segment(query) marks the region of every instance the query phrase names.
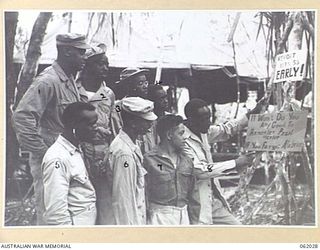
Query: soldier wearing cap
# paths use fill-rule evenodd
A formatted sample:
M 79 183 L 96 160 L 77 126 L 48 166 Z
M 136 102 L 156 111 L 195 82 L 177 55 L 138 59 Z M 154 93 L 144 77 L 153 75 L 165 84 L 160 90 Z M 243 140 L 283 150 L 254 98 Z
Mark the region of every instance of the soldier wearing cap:
M 147 99 L 148 95 L 148 86 L 149 84 L 147 78 L 147 74 L 150 70 L 130 67 L 128 67 L 123 70 L 120 74 L 120 81 L 117 83 L 124 89 L 125 95 L 126 96 L 135 96 Z
M 103 160 L 111 142 L 116 137 L 112 133 L 110 119 L 111 121 L 111 113 L 115 112 L 115 97 L 114 93 L 106 84 L 105 80 L 108 74 L 108 69 L 109 63 L 104 49 L 97 46 L 92 46 L 86 53 L 87 58 L 85 66 L 81 72 L 79 79 L 78 79 L 87 91 L 89 97 L 89 101 L 96 109 L 98 116 L 97 126 L 98 132 L 90 143 L 83 143 L 83 148 L 86 159 L 89 161 L 90 167 L 90 171 L 92 175 L 92 180 L 96 190 L 97 196 L 97 209 L 98 213 L 97 224 L 106 224 L 107 219 L 105 217 L 106 212 L 104 212 L 107 207 L 106 204 L 108 197 L 104 194 L 107 190 L 106 184 L 107 186 L 103 165 Z
M 136 143 L 137 136 L 146 134 L 157 117 L 153 112 L 153 102 L 137 97 L 126 97 L 121 102 L 121 111 L 123 122 L 123 127 L 110 146 L 108 161 L 110 170 L 112 174 L 112 182 L 111 206 L 109 210 L 113 215 L 108 217 L 114 219 L 107 224 L 128 225 L 142 225 L 146 224 L 146 209 L 144 184 L 146 171 L 142 165 L 143 156 L 139 148 Z
M 85 51 L 91 47 L 86 43 L 85 36 L 79 34 L 69 33 L 67 34 L 60 34 L 56 36 L 57 53 L 57 58 L 50 67 L 46 68 L 34 81 L 22 98 L 13 115 L 13 120 L 18 140 L 20 144 L 21 148 L 30 152 L 30 165 L 35 195 L 37 216 L 37 224 L 43 224 L 43 202 L 42 198 L 43 187 L 40 167 L 42 159 L 48 147 L 52 145 L 59 135 L 63 130 L 63 124 L 61 120 L 62 113 L 68 104 L 79 101 L 87 101 L 86 93 L 83 87 L 75 82 L 75 77 L 78 71 L 82 69 L 85 64 Z
M 120 81 L 117 82 L 117 87 L 120 94 L 117 95 L 118 98 L 127 97 L 140 97 L 147 100 L 148 94 L 148 86 L 149 84 L 147 80 L 147 74 L 149 70 L 130 67 L 123 69 L 120 75 Z M 113 133 L 117 134 L 123 125 L 123 121 L 119 112 L 114 114 L 112 117 L 112 121 Z M 116 106 L 118 103 L 116 100 Z

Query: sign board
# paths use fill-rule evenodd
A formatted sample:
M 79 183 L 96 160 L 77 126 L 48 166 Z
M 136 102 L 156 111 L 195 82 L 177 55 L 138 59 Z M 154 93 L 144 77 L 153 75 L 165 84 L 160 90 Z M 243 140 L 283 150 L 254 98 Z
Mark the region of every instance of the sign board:
M 306 63 L 307 51 L 305 50 L 296 50 L 294 51 L 293 51 L 277 55 L 275 60 L 276 64 L 275 71 L 274 83 L 276 83 L 286 81 L 299 81 L 303 79 L 306 68 Z
M 245 146 L 248 151 L 277 151 L 296 152 L 300 152 L 304 144 L 308 111 L 299 111 L 297 112 L 277 112 L 269 114 L 260 114 L 250 115 Z

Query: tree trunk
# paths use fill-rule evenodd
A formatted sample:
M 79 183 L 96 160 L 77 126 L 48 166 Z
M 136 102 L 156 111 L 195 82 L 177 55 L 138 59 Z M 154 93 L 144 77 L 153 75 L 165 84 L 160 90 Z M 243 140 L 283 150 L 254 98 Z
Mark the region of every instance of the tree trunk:
M 300 50 L 302 45 L 303 29 L 302 17 L 301 12 L 293 12 L 291 17 L 292 19 L 293 25 L 292 30 L 289 37 L 288 41 L 289 45 L 289 50 Z
M 6 12 L 5 15 L 5 32 L 6 60 L 6 81 L 7 85 L 6 88 L 7 104 L 10 104 L 9 105 L 13 103 L 14 93 L 16 85 L 16 81 L 15 77 L 13 60 L 14 42 L 16 31 L 17 24 L 18 20 L 18 12 Z
M 15 109 L 24 94 L 31 84 L 33 80 L 36 75 L 38 66 L 38 62 L 41 55 L 41 46 L 44 38 L 47 25 L 52 15 L 52 12 L 41 12 L 37 18 L 33 28 L 27 53 L 25 62 L 20 72 L 18 86 L 18 90 L 15 103 Z
M 11 119 L 12 115 L 11 106 L 14 100 L 14 92 L 16 85 L 16 79 L 14 69 L 13 59 L 14 41 L 18 19 L 18 12 L 5 12 L 5 42 L 6 70 L 6 134 L 7 138 L 6 143 L 6 180 L 8 180 L 8 177 L 11 177 L 18 163 L 18 144 L 12 125 Z

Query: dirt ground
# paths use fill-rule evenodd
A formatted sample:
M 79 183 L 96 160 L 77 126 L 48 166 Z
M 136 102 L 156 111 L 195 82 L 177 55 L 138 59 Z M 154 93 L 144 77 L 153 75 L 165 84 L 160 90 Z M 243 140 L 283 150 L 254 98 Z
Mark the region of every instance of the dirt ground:
M 276 197 L 275 193 L 270 192 L 264 199 L 262 203 L 257 207 L 256 203 L 259 199 L 265 190 L 266 186 L 260 185 L 262 186 L 251 185 L 247 192 L 247 201 L 244 206 L 239 207 L 239 204 L 231 204 L 232 213 L 244 224 L 251 225 L 289 225 L 286 220 L 282 202 L 283 202 L 283 197 Z M 5 213 L 5 226 L 29 226 L 36 225 L 36 221 L 34 203 L 34 198 L 32 196 L 23 200 L 23 198 L 15 198 L 6 200 Z M 290 225 L 296 225 L 315 226 L 315 212 L 310 203 L 304 204 L 304 194 L 306 191 L 306 186 L 301 185 L 296 188 L 295 194 L 297 207 L 296 211 L 300 211 L 298 222 L 293 208 L 290 214 L 292 218 Z M 235 191 L 235 187 L 224 188 L 224 193 L 226 197 L 231 197 Z M 254 207 L 257 211 L 251 218 L 246 218 L 251 211 Z

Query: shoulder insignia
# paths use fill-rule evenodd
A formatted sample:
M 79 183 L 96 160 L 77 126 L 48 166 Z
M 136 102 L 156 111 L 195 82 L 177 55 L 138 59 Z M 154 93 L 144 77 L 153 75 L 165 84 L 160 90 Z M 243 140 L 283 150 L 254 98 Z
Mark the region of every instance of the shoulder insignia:
M 55 164 L 55 168 L 58 169 L 62 166 L 61 165 L 60 161 L 56 161 Z

